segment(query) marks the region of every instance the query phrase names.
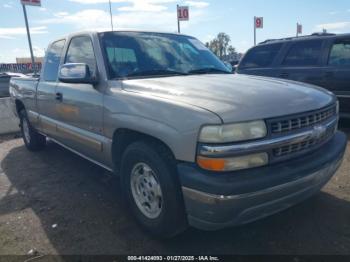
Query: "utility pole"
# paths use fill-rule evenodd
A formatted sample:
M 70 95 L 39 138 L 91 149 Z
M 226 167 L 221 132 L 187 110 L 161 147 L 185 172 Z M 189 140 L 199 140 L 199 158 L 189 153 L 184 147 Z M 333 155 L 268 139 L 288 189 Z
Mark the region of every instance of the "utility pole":
M 254 24 L 253 22 L 254 26 L 254 46 L 256 46 L 256 18 L 254 15 Z
M 23 10 L 25 21 L 26 28 L 28 40 L 30 52 L 31 55 L 32 67 L 34 75 L 36 75 L 36 69 L 34 56 L 32 46 L 30 34 L 28 22 L 26 8 L 24 4 L 22 4 Z
M 111 28 L 113 32 L 114 30 L 113 23 L 112 8 L 111 4 L 111 0 L 109 0 L 109 4 L 110 16 Z

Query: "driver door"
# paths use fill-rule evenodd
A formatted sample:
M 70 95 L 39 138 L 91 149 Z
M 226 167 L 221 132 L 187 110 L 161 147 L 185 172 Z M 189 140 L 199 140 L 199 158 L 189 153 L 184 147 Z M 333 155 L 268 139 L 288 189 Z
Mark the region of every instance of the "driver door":
M 98 160 L 102 157 L 102 143 L 103 139 L 102 135 L 103 129 L 103 94 L 98 87 L 91 84 L 83 83 L 67 83 L 59 82 L 56 88 L 56 94 L 59 98 L 56 102 L 56 112 L 58 120 L 57 132 L 59 137 L 59 142 L 79 152 L 88 157 Z M 86 35 L 82 35 L 71 38 L 65 57 L 64 64 L 69 63 L 83 63 L 88 65 L 91 75 L 97 74 L 97 67 L 92 42 L 90 36 Z

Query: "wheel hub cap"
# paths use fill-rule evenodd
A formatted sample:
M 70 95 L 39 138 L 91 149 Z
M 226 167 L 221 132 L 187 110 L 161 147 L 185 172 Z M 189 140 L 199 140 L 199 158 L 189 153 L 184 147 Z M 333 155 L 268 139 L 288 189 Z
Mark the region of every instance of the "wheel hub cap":
M 135 202 L 141 212 L 147 217 L 151 219 L 157 218 L 160 214 L 162 210 L 162 193 L 160 185 L 154 172 L 147 164 L 143 163 L 139 163 L 134 166 L 131 172 L 131 180 L 130 178 L 132 194 Z

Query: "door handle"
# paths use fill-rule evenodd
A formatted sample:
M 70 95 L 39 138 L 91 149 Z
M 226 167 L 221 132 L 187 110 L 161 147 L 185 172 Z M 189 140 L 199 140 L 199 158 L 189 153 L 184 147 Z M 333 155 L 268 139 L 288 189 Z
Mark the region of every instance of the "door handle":
M 58 92 L 56 94 L 56 98 L 55 96 L 56 100 L 61 101 L 63 100 L 63 94 Z

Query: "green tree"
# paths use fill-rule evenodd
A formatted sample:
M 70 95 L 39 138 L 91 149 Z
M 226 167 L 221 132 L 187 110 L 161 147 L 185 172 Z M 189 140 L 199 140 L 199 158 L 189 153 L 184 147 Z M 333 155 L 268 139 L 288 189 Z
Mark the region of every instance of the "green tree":
M 220 59 L 222 59 L 224 55 L 226 55 L 229 44 L 231 40 L 229 36 L 225 33 L 219 33 L 217 37 L 218 44 L 219 54 Z
M 212 40 L 206 43 L 206 46 L 216 55 L 221 59 L 223 59 L 228 56 L 236 55 L 237 53 L 235 49 L 231 44 L 230 46 L 231 41 L 230 36 L 225 33 L 221 32 Z

